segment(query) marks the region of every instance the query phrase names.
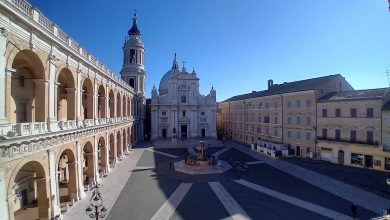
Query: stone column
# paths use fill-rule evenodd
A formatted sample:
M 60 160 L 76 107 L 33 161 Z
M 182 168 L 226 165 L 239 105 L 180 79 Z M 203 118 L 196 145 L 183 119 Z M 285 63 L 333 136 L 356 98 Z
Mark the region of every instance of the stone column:
M 106 161 L 106 164 L 105 169 L 104 167 L 106 173 L 110 172 L 110 165 L 109 167 L 110 161 L 110 149 L 111 147 L 109 139 L 109 134 L 107 131 L 105 141 L 106 149 L 105 147 L 106 153 L 106 159 L 105 157 Z
M 6 60 L 4 54 L 6 54 L 6 48 L 8 33 L 7 29 L 3 26 L 0 30 L 0 55 L 1 53 L 0 60 L 0 127 L 1 131 L 0 135 L 5 135 L 5 132 L 3 132 L 3 127 L 7 126 L 8 122 L 6 116 L 6 99 L 7 101 L 6 93 L 6 89 L 8 89 L 8 85 L 12 85 L 7 83 L 6 79 L 7 81 Z
M 106 91 L 105 98 L 105 110 L 106 108 L 105 116 L 106 120 L 105 120 L 107 123 L 107 119 L 110 118 L 109 103 L 109 92 L 108 85 L 107 83 L 106 88 L 105 93 Z
M 99 153 L 98 143 L 98 139 L 95 135 L 94 137 L 93 156 L 94 162 L 93 160 L 94 172 L 94 179 L 96 183 L 100 182 L 99 171 Z
M 56 92 L 57 94 L 55 75 L 56 77 L 56 69 L 57 69 L 54 63 L 58 58 L 55 57 L 55 55 L 51 54 L 49 56 L 49 71 L 48 100 L 48 107 L 47 105 L 48 111 L 48 120 L 47 118 L 49 132 L 50 131 L 57 131 L 58 127 L 56 115 Z
M 71 162 L 73 163 L 68 163 L 69 172 L 69 181 L 68 188 L 70 199 L 78 200 L 77 179 L 77 162 Z
M 116 117 L 118 117 L 117 112 L 117 93 L 114 93 L 114 101 L 113 99 L 114 106 L 114 110 L 113 108 L 114 112 L 114 116 L 116 122 Z
M 81 108 L 82 96 L 81 79 L 81 70 L 79 69 L 77 69 L 77 78 L 76 101 L 76 119 L 77 127 L 81 127 L 82 125 Z
M 92 95 L 92 99 L 93 101 L 92 105 L 93 109 L 93 116 L 92 118 L 94 119 L 94 123 L 95 125 L 98 124 L 98 117 L 99 119 L 98 112 L 98 95 L 96 87 L 96 84 L 94 87 L 95 89 Z
M 59 202 L 59 195 L 57 181 L 57 169 L 56 156 L 56 152 L 57 151 L 49 149 L 51 150 L 47 150 L 48 157 L 49 173 L 49 182 L 50 189 L 48 192 L 48 197 L 52 199 L 51 206 L 53 216 L 60 215 L 61 213 Z
M 76 153 L 77 153 L 76 157 L 76 161 L 78 161 L 77 166 L 77 199 L 80 200 L 80 199 L 85 197 L 84 186 L 83 179 L 84 181 L 83 168 L 84 158 L 82 150 L 82 147 L 79 141 L 76 141 Z

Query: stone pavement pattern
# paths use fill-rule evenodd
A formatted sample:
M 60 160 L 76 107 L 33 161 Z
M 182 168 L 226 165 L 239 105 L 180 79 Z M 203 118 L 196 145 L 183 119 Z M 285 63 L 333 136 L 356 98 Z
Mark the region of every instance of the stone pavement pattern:
M 350 219 L 350 206 L 352 201 L 358 203 L 358 211 L 357 218 L 362 219 L 368 219 L 377 215 L 382 207 L 390 205 L 390 201 L 386 199 L 311 171 L 307 174 L 301 174 L 307 170 L 286 162 L 267 158 L 250 150 L 246 147 L 233 142 L 225 142 L 226 147 L 214 147 L 211 151 L 233 166 L 237 164 L 246 164 L 249 168 L 246 173 L 242 173 L 241 178 L 236 180 L 184 183 L 176 179 L 161 175 L 155 169 L 156 165 L 169 161 L 180 160 L 185 154 L 182 148 L 178 149 L 161 147 L 134 149 L 132 153 L 121 162 L 102 182 L 101 190 L 105 204 L 109 211 L 106 219 L 250 219 Z M 84 210 L 88 206 L 90 195 L 85 199 L 79 202 L 65 215 L 65 219 L 88 219 Z M 367 201 L 372 199 L 380 201 Z

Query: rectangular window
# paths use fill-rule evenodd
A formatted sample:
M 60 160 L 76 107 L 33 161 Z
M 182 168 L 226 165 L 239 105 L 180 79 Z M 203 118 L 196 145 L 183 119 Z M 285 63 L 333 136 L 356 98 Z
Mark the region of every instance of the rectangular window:
M 288 116 L 288 124 L 291 125 L 292 124 L 292 120 L 290 116 Z
M 335 117 L 341 117 L 341 109 L 337 108 L 335 110 Z
M 181 97 L 181 103 L 186 103 L 186 96 L 184 95 L 182 96 Z
M 351 130 L 350 133 L 350 141 L 353 143 L 357 142 L 356 141 L 356 130 Z
M 374 136 L 373 131 L 367 131 L 367 143 L 369 144 L 373 144 L 374 142 Z
M 185 117 L 186 115 L 186 111 L 184 109 L 182 112 L 182 116 Z
M 306 134 L 306 140 L 309 141 L 311 140 L 311 134 L 312 133 L 308 132 Z
M 260 113 L 258 116 L 258 122 L 261 123 L 262 121 L 262 115 Z
M 362 154 L 352 153 L 351 154 L 351 164 L 354 165 L 363 166 L 363 156 Z
M 322 109 L 322 117 L 327 117 L 327 109 Z
M 205 114 L 205 112 L 201 112 L 201 115 L 204 116 Z
M 167 111 L 166 113 L 166 111 L 162 111 L 162 116 L 166 116 Z
M 301 138 L 301 132 L 299 131 L 297 131 L 296 136 L 299 141 Z
M 373 108 L 367 108 L 367 118 L 373 118 Z
M 289 108 L 291 108 L 291 101 L 288 101 L 287 106 Z
M 356 108 L 352 108 L 350 109 L 351 113 L 351 117 L 355 118 L 356 116 L 357 118 L 357 112 Z
M 269 107 L 269 103 L 266 103 L 265 105 L 265 109 L 268 109 Z
M 301 117 L 299 116 L 298 115 L 296 121 L 297 119 L 297 125 L 300 125 L 301 123 Z
M 341 135 L 341 130 L 340 129 L 336 129 L 335 132 L 335 139 L 336 141 L 340 141 Z
M 267 136 L 269 135 L 269 129 L 267 127 L 265 131 Z
M 274 118 L 274 124 L 278 124 L 278 117 L 276 115 Z
M 309 99 L 306 100 L 306 105 L 307 107 L 311 107 L 311 100 Z
M 327 138 L 327 129 L 322 129 L 322 138 L 326 140 Z
M 274 131 L 274 136 L 278 136 L 278 130 L 276 128 Z
M 296 100 L 296 107 L 299 108 L 301 107 L 301 103 L 300 100 Z
M 311 126 L 311 117 L 309 116 L 307 116 L 307 121 L 306 122 L 307 126 Z
M 291 131 L 287 131 L 287 134 L 288 138 L 291 138 Z
M 264 123 L 269 123 L 269 116 L 264 116 Z

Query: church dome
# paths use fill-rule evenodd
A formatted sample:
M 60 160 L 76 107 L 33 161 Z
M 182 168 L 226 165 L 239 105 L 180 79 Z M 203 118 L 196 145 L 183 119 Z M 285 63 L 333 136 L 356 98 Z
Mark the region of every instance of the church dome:
M 133 20 L 133 24 L 131 28 L 128 32 L 128 34 L 129 36 L 134 35 L 140 35 L 140 32 L 137 26 L 137 22 L 136 15 L 135 13 L 134 16 L 132 20 Z
M 176 52 L 174 57 L 173 64 L 171 70 L 170 70 L 166 73 L 164 75 L 160 81 L 159 87 L 159 91 L 160 95 L 164 95 L 168 93 L 168 83 L 169 79 L 173 76 L 174 73 L 179 73 L 179 68 L 178 63 L 176 59 Z

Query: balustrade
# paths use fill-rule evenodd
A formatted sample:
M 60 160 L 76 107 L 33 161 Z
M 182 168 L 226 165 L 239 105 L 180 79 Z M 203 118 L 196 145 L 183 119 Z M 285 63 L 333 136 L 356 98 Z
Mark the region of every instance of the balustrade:
M 26 123 L 19 123 L 11 125 L 12 131 L 15 132 L 16 132 L 16 134 L 20 136 L 27 135 L 31 135 L 45 133 L 47 130 L 47 123 L 45 122 L 30 122 Z

